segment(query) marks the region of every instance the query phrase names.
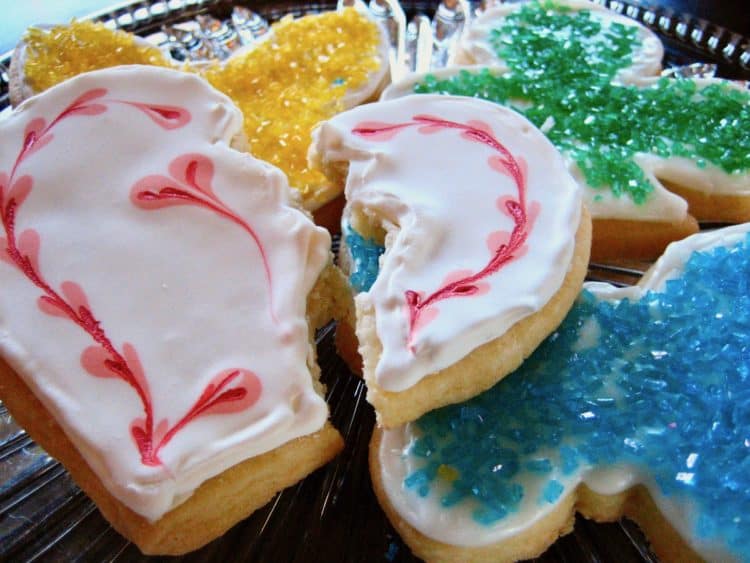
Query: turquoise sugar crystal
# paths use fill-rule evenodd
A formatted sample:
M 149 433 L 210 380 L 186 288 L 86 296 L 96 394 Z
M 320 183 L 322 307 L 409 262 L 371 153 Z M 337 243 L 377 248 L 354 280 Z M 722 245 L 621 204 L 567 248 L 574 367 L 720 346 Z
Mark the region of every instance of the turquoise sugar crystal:
M 541 501 L 546 502 L 552 504 L 558 500 L 564 489 L 563 485 L 558 481 L 553 479 L 548 481 L 544 488 L 542 492 L 542 496 Z
M 345 225 L 345 238 L 348 250 L 352 260 L 352 266 L 350 276 L 350 283 L 356 292 L 368 291 L 377 277 L 379 269 L 379 259 L 385 250 L 383 246 L 370 239 L 366 239 L 354 230 L 349 225 Z
M 732 247 L 694 252 L 680 277 L 666 283 L 662 292 L 647 292 L 640 300 L 602 301 L 584 290 L 563 323 L 518 370 L 488 391 L 467 402 L 432 411 L 416 422 L 419 432 L 410 454 L 429 460 L 428 467 L 406 477 L 406 488 L 419 487 L 420 495 L 427 495 L 441 477 L 436 468 L 445 464 L 456 479 L 446 483 L 445 509 L 471 498 L 478 505 L 473 517 L 482 524 L 493 525 L 519 509 L 520 502 L 555 503 L 565 492 L 563 482 L 589 469 L 628 465 L 653 478 L 658 494 L 669 498 L 690 515 L 695 537 L 723 546 L 740 559 L 750 559 L 750 403 L 750 296 L 746 280 L 750 279 L 750 242 L 747 238 Z M 526 500 L 524 487 L 538 482 L 540 497 Z

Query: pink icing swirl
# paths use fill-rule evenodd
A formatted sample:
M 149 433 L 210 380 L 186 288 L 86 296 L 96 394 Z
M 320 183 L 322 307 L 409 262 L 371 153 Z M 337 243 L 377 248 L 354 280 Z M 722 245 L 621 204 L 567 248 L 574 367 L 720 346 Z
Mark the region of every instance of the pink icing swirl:
M 489 125 L 479 120 L 471 120 L 463 124 L 428 115 L 415 115 L 410 122 L 394 124 L 368 121 L 360 123 L 352 130 L 353 134 L 376 141 L 388 141 L 407 128 L 417 126 L 419 134 L 433 134 L 446 130 L 458 130 L 464 139 L 487 146 L 497 153 L 487 160 L 490 168 L 513 179 L 516 189 L 516 197 L 501 196 L 498 200 L 498 209 L 513 221 L 513 229 L 508 233 L 498 231 L 487 237 L 492 255 L 486 265 L 477 272 L 463 271 L 448 274 L 442 286 L 429 295 L 409 289 L 405 293 L 409 325 L 409 346 L 413 353 L 412 341 L 418 329 L 437 316 L 437 311 L 430 308 L 441 300 L 480 295 L 488 288 L 482 281 L 525 253 L 525 244 L 539 210 L 539 202 L 532 202 L 529 207 L 526 200 L 526 184 L 527 172 L 525 160 L 515 156 L 499 141 L 495 138 Z
M 211 185 L 214 173 L 214 164 L 208 157 L 198 154 L 186 154 L 176 158 L 169 164 L 168 171 L 171 176 L 155 175 L 147 176 L 138 181 L 131 189 L 130 199 L 133 204 L 144 210 L 154 210 L 177 205 L 193 205 L 207 209 L 237 225 L 249 235 L 259 250 L 269 291 L 271 315 L 275 322 L 277 321 L 273 308 L 271 271 L 265 248 L 254 229 L 243 219 L 233 211 L 216 196 Z
M 33 187 L 33 175 L 16 176 L 18 169 L 24 161 L 53 140 L 52 129 L 63 120 L 75 116 L 95 116 L 106 112 L 108 104 L 117 103 L 136 108 L 165 130 L 177 129 L 189 123 L 191 116 L 184 108 L 105 98 L 108 90 L 99 88 L 87 91 L 72 102 L 48 124 L 42 117 L 31 119 L 25 128 L 23 141 L 10 173 L 0 172 L 0 216 L 4 233 L 0 240 L 0 259 L 14 267 L 43 293 L 37 300 L 38 309 L 47 315 L 73 321 L 95 342 L 81 353 L 80 364 L 90 376 L 123 380 L 137 393 L 145 416 L 135 418 L 130 425 L 130 432 L 144 465 L 161 466 L 160 452 L 180 430 L 199 417 L 240 412 L 256 403 L 262 392 L 261 380 L 251 371 L 240 368 L 224 369 L 210 381 L 188 412 L 172 425 L 164 418 L 156 425 L 152 398 L 146 375 L 135 347 L 127 342 L 118 350 L 95 315 L 83 288 L 75 281 L 63 281 L 58 292 L 44 279 L 39 262 L 41 238 L 36 230 L 28 229 L 16 234 L 16 216 Z M 173 176 L 194 190 L 201 192 L 207 198 L 203 204 L 250 229 L 240 218 L 228 212 L 215 197 L 210 187 L 213 165 L 206 158 L 188 155 L 174 162 L 170 169 Z M 190 204 L 201 199 L 191 192 L 185 196 Z

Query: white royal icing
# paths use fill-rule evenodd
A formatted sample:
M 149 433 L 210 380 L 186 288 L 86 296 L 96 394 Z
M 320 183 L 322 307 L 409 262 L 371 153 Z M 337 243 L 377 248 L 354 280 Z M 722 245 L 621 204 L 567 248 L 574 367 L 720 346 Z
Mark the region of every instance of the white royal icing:
M 133 66 L 103 70 L 79 76 L 23 103 L 15 113 L 0 122 L 0 170 L 15 181 L 29 174 L 33 183 L 27 198 L 17 209 L 14 240 L 24 253 L 33 254 L 33 240 L 24 231 L 38 232 L 38 270 L 52 289 L 77 308 L 80 300 L 65 282 L 78 283 L 99 326 L 135 372 L 136 364 L 127 346 L 137 354 L 152 401 L 155 440 L 189 412 L 224 370 L 248 370 L 227 383 L 223 391 L 247 392 L 248 406 L 231 401 L 186 423 L 158 452 L 159 463 L 145 464 L 130 428 L 144 418 L 145 406 L 131 385 L 112 374 L 97 377 L 84 367 L 85 350 L 97 344 L 89 333 L 69 318 L 44 312 L 38 301 L 46 293 L 5 256 L 0 265 L 0 352 L 49 410 L 113 496 L 151 521 L 185 500 L 203 482 L 239 462 L 321 429 L 328 415 L 325 403 L 313 388 L 305 299 L 329 258 L 330 236 L 290 205 L 286 179 L 277 169 L 229 147 L 230 140 L 241 131 L 242 116 L 229 99 L 195 76 L 158 68 Z M 225 214 L 200 205 L 138 206 L 132 198 L 144 189 L 189 188 L 191 169 L 196 187 L 213 189 L 215 206 Z M 102 87 L 107 93 L 82 105 L 88 107 L 59 120 L 18 165 L 14 175 L 11 171 L 30 130 L 40 132 L 80 95 Z M 164 127 L 135 103 L 166 106 L 189 112 L 189 121 Z M 7 231 L 1 231 L 3 253 Z M 264 248 L 268 274 L 259 248 Z M 256 242 L 242 223 L 255 232 Z M 250 402 L 260 383 L 260 394 Z
M 433 95 L 411 97 L 358 107 L 322 124 L 314 135 L 315 149 L 324 162 L 350 162 L 345 192 L 347 203 L 344 220 L 349 222 L 351 215 L 367 215 L 382 223 L 388 234 L 379 274 L 370 290 L 357 296 L 358 310 L 374 308 L 377 337 L 383 347 L 377 366 L 365 366 L 365 373 L 373 373 L 378 385 L 392 392 L 409 388 L 426 376 L 455 363 L 479 346 L 503 334 L 519 320 L 541 309 L 560 287 L 570 265 L 581 211 L 581 193 L 556 150 L 526 119 L 511 111 L 481 100 Z M 466 138 L 466 132 L 452 127 L 405 126 L 388 139 L 366 138 L 352 131 L 367 123 L 408 124 L 416 117 L 424 115 L 458 124 L 484 126 L 527 169 L 526 206 L 529 217 L 538 206 L 539 214 L 528 230 L 525 252 L 519 252 L 499 270 L 478 282 L 482 289 L 478 294 L 444 299 L 423 310 L 430 316 L 411 331 L 406 291 L 420 293 L 423 299 L 444 287 L 452 279 L 481 271 L 494 255 L 489 236 L 500 231 L 510 232 L 514 225 L 500 198 L 517 198 L 517 187 L 512 177 L 489 165 L 500 154 L 489 145 Z
M 631 66 L 619 71 L 616 77 L 618 82 L 637 84 L 647 77 L 657 75 L 661 70 L 661 63 L 663 56 L 663 46 L 657 36 L 647 28 L 627 17 L 615 13 L 600 5 L 595 4 L 587 0 L 556 0 L 555 4 L 568 8 L 573 11 L 589 11 L 594 19 L 600 22 L 605 30 L 615 23 L 637 28 L 640 45 L 633 53 Z M 502 19 L 522 8 L 525 2 L 507 3 L 494 6 L 481 14 L 464 31 L 450 62 L 461 65 L 486 64 L 503 64 L 496 54 L 489 40 L 492 30 L 496 29 Z
M 424 535 L 447 544 L 470 547 L 482 546 L 506 540 L 535 524 L 553 511 L 560 503 L 538 503 L 546 479 L 539 479 L 531 472 L 524 472 L 530 478 L 521 482 L 525 492 L 517 511 L 511 512 L 495 525 L 484 525 L 477 522 L 471 514 L 477 507 L 476 501 L 466 500 L 448 509 L 441 505 L 440 499 L 448 492 L 448 486 L 436 479 L 433 489 L 426 497 L 420 497 L 415 488 L 404 487 L 406 477 L 425 466 L 425 460 L 408 453 L 420 432 L 415 423 L 409 423 L 398 428 L 383 431 L 381 442 L 377 453 L 383 489 L 389 501 L 403 519 Z M 680 276 L 689 257 L 696 251 L 704 251 L 718 246 L 731 247 L 745 238 L 750 230 L 750 223 L 701 233 L 671 244 L 662 256 L 643 277 L 637 286 L 619 288 L 602 282 L 586 282 L 583 288 L 592 293 L 600 300 L 615 302 L 624 299 L 637 300 L 649 291 L 662 291 L 666 281 Z M 641 484 L 646 486 L 660 511 L 685 539 L 691 537 L 691 517 L 680 504 L 661 494 L 649 475 L 637 467 L 625 465 L 603 468 L 588 468 L 565 476 L 558 468 L 545 477 L 558 481 L 568 493 L 582 483 L 601 495 L 615 495 Z M 733 561 L 737 559 L 720 546 L 702 540 L 700 545 L 692 545 L 707 561 Z M 598 343 L 598 326 L 582 328 L 578 351 Z M 555 452 L 539 451 L 539 457 L 554 457 Z

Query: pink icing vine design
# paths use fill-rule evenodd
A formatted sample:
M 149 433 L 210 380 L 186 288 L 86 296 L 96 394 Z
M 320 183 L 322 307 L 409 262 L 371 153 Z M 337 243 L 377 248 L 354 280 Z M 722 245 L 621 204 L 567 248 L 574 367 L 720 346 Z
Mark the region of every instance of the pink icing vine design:
M 428 115 L 415 115 L 410 122 L 393 124 L 374 122 L 362 122 L 352 130 L 353 134 L 378 141 L 388 141 L 404 129 L 417 126 L 420 134 L 432 134 L 446 129 L 459 130 L 463 138 L 489 146 L 498 154 L 489 158 L 488 164 L 492 169 L 511 178 L 516 186 L 517 198 L 503 197 L 498 199 L 498 208 L 512 219 L 514 226 L 511 233 L 493 233 L 501 236 L 502 240 L 495 239 L 494 252 L 487 264 L 476 273 L 458 272 L 448 276 L 441 288 L 426 296 L 422 293 L 408 289 L 405 293 L 409 322 L 409 346 L 413 353 L 412 341 L 416 330 L 436 314 L 422 316 L 433 305 L 442 300 L 481 294 L 487 287 L 480 281 L 495 273 L 525 252 L 525 244 L 538 211 L 538 205 L 535 201 L 528 210 L 526 199 L 526 164 L 523 159 L 514 157 L 507 148 L 493 136 L 491 128 L 484 122 L 473 120 L 463 124 Z
M 255 231 L 247 222 L 234 212 L 216 196 L 211 185 L 214 173 L 214 165 L 208 157 L 198 154 L 185 154 L 173 160 L 168 167 L 170 177 L 159 175 L 150 175 L 140 180 L 132 187 L 130 198 L 134 205 L 145 210 L 154 210 L 175 205 L 195 205 L 209 210 L 237 225 L 250 236 L 259 250 L 269 291 L 270 308 L 272 318 L 276 323 L 272 299 L 272 281 L 270 267 L 264 247 Z
M 159 453 L 179 431 L 192 421 L 204 415 L 237 412 L 248 408 L 257 401 L 261 393 L 261 382 L 250 370 L 232 369 L 222 371 L 210 381 L 198 399 L 183 417 L 170 427 L 166 418 L 155 423 L 153 402 L 148 383 L 136 349 L 129 343 L 124 343 L 120 352 L 113 344 L 93 312 L 83 288 L 73 281 L 63 281 L 58 292 L 44 279 L 39 264 L 40 236 L 35 229 L 27 229 L 16 235 L 16 217 L 19 210 L 32 189 L 34 178 L 30 175 L 15 176 L 23 161 L 53 140 L 52 129 L 64 119 L 74 116 L 94 116 L 106 112 L 108 103 L 126 104 L 143 112 L 160 127 L 169 130 L 185 126 L 191 119 L 188 110 L 178 107 L 146 104 L 113 99 L 104 99 L 107 89 L 92 89 L 77 98 L 48 125 L 43 118 L 32 119 L 25 128 L 23 142 L 10 173 L 0 173 L 0 213 L 5 236 L 0 238 L 0 260 L 15 267 L 42 292 L 36 304 L 43 313 L 72 321 L 91 337 L 95 344 L 85 349 L 81 355 L 80 362 L 85 371 L 95 377 L 120 379 L 134 389 L 142 404 L 145 416 L 132 421 L 130 431 L 139 452 L 143 464 L 151 466 L 161 465 Z

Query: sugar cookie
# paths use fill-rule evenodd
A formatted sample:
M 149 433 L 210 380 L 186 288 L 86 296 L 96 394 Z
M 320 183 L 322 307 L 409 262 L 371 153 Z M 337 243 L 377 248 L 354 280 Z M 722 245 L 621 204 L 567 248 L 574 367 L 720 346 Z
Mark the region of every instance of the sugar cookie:
M 345 184 L 344 244 L 351 228 L 362 236 L 380 238 L 386 249 L 379 261 L 379 272 L 371 287 L 356 296 L 356 331 L 368 389 L 368 400 L 375 406 L 380 424 L 391 427 L 413 419 L 437 406 L 460 401 L 479 393 L 513 370 L 564 317 L 581 285 L 588 261 L 589 217 L 582 209 L 580 189 L 566 170 L 560 155 L 541 133 L 517 113 L 483 101 L 435 96 L 415 96 L 358 107 L 323 123 L 314 133 L 313 157 L 330 176 Z
M 313 329 L 330 319 L 323 284 L 331 274 L 330 236 L 289 203 L 290 192 L 281 171 L 229 146 L 242 129 L 242 115 L 229 99 L 192 74 L 144 66 L 127 66 L 83 74 L 30 99 L 2 121 L 0 179 L 0 357 L 0 396 L 12 414 L 40 445 L 59 458 L 116 529 L 147 553 L 183 553 L 205 544 L 332 457 L 342 446 L 341 436 L 329 425 L 314 358 Z

